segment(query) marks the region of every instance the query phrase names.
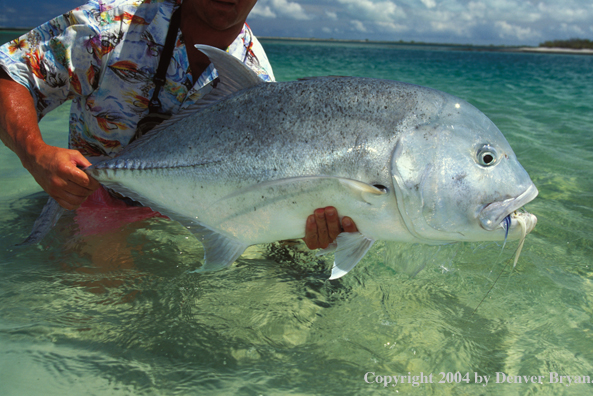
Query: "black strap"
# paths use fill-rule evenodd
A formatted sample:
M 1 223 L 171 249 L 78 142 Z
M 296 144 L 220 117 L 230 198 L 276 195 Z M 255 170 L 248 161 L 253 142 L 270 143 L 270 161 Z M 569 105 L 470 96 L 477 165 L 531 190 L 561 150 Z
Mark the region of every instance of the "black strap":
M 149 113 L 159 113 L 161 109 L 161 103 L 158 97 L 163 86 L 164 86 L 166 79 L 166 73 L 175 47 L 175 43 L 180 25 L 181 15 L 181 7 L 178 7 L 176 11 L 172 14 L 165 42 L 159 61 L 158 67 L 153 79 L 155 87 L 152 97 L 149 103 Z

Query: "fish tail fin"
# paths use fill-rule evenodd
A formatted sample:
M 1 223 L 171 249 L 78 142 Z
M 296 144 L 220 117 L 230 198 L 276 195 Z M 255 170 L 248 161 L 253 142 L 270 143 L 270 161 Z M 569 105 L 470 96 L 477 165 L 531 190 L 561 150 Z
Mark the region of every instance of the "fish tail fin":
M 43 208 L 41 213 L 34 224 L 30 235 L 21 243 L 14 246 L 27 246 L 38 243 L 46 236 L 66 210 L 57 203 L 51 196 Z

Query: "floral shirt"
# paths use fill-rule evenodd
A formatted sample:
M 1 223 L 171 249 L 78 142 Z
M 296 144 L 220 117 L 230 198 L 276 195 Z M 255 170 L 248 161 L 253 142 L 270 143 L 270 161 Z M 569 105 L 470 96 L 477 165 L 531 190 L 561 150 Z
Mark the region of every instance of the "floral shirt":
M 69 127 L 70 132 L 69 147 L 78 150 L 85 156 L 113 156 L 129 143 L 135 132 L 138 121 L 148 114 L 148 104 L 155 86 L 152 80 L 156 71 L 167 33 L 171 16 L 182 0 L 91 0 L 90 2 L 50 21 L 22 36 L 0 47 L 0 64 L 13 80 L 28 88 L 35 101 L 39 119 L 68 99 L 72 99 Z M 166 82 L 158 97 L 165 113 L 174 114 L 196 102 L 211 90 L 211 83 L 218 75 L 211 64 L 197 79 L 192 75 L 182 35 L 178 32 L 175 49 L 167 71 Z M 246 24 L 227 51 L 251 68 L 265 81 L 274 81 L 271 67 L 263 49 Z

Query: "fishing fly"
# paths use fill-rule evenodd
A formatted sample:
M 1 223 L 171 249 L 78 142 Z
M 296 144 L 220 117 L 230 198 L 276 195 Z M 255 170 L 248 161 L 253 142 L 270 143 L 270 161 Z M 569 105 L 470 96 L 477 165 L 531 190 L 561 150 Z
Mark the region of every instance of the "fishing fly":
M 527 225 L 524 218 L 520 216 L 514 216 L 517 223 L 521 229 L 521 235 L 520 239 L 519 244 L 515 253 L 513 264 L 513 268 L 515 268 L 522 250 L 527 233 Z M 503 219 L 502 225 L 505 230 L 505 236 L 503 244 L 501 251 L 501 255 L 506 244 L 509 231 L 512 222 L 510 213 Z M 501 271 L 485 295 L 471 314 L 473 315 L 481 305 L 485 299 L 489 294 L 498 281 L 502 274 L 506 268 L 506 265 Z

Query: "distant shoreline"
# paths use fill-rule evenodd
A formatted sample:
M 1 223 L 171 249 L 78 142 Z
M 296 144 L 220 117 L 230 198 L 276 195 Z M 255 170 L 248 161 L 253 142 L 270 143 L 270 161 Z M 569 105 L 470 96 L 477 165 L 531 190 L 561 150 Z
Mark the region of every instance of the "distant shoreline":
M 336 43 L 340 43 L 392 45 L 414 46 L 423 47 L 448 47 L 456 50 L 469 51 L 504 52 L 534 53 L 551 54 L 588 55 L 593 55 L 593 50 L 589 49 L 578 49 L 560 48 L 538 47 L 516 46 L 475 45 L 471 44 L 458 44 L 436 43 L 417 42 L 391 41 L 358 40 L 336 39 L 310 38 L 274 37 L 257 37 L 262 41 L 271 41 L 275 40 L 282 41 L 300 41 L 305 42 Z
M 309 38 L 277 37 L 262 37 L 258 36 L 258 40 L 267 41 L 273 40 L 286 41 L 319 42 L 322 43 L 342 43 L 388 45 L 396 45 L 426 47 L 439 47 L 465 51 L 505 52 L 535 53 L 548 54 L 588 55 L 593 55 L 593 49 L 581 49 L 559 48 L 542 47 L 512 46 L 480 45 L 466 44 L 431 43 L 410 41 L 406 42 L 402 41 L 378 41 L 362 39 L 358 40 L 337 39 Z M 23 34 L 31 30 L 26 28 L 0 28 L 0 32 L 22 32 Z

